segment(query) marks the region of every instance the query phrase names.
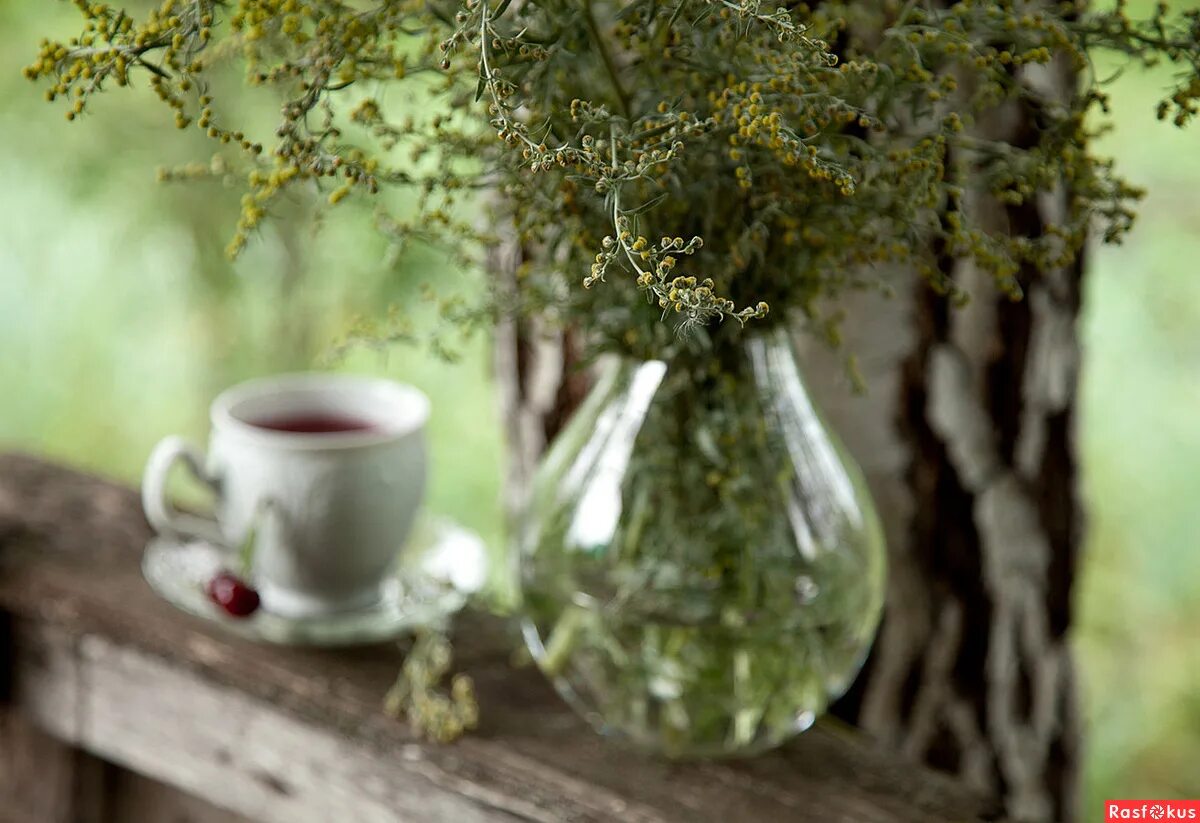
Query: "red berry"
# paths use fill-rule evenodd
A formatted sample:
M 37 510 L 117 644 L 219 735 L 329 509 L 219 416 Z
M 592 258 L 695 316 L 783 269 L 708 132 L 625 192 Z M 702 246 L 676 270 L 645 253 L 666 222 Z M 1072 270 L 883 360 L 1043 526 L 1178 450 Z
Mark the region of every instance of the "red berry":
M 248 617 L 260 607 L 260 598 L 258 593 L 233 573 L 226 571 L 221 571 L 210 580 L 206 588 L 206 592 L 209 598 L 231 616 L 239 618 Z

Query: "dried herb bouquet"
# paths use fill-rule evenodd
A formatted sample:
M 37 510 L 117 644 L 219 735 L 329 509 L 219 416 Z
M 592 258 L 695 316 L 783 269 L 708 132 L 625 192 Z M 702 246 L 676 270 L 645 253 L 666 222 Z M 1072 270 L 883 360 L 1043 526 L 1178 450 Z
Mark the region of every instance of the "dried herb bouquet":
M 1158 105 L 1158 115 L 1182 126 L 1195 115 L 1200 94 L 1200 11 L 1171 15 L 1164 4 L 1150 19 L 1131 21 L 1123 6 L 1091 12 L 1085 2 L 839 0 L 774 7 L 758 0 L 465 0 L 166 0 L 143 16 L 109 4 L 74 0 L 86 20 L 83 33 L 66 41 L 46 40 L 25 74 L 46 84 L 48 100 L 66 103 L 68 120 L 87 114 L 108 87 L 144 83 L 163 100 L 179 128 L 202 128 L 214 141 L 222 162 L 164 171 L 166 176 L 233 176 L 247 192 L 229 251 L 236 255 L 285 192 L 317 189 L 333 204 L 388 187 L 412 187 L 421 197 L 416 214 L 378 213 L 379 227 L 399 238 L 439 242 L 467 255 L 513 231 L 531 251 L 519 294 L 464 294 L 473 310 L 551 310 L 601 343 L 654 357 L 720 327 L 712 322 L 820 312 L 820 301 L 847 287 L 879 285 L 876 263 L 900 263 L 945 291 L 957 290 L 933 262 L 938 253 L 972 260 L 1018 297 L 1014 272 L 1025 261 L 1047 269 L 1070 262 L 1092 228 L 1117 241 L 1129 227 L 1137 192 L 1087 147 L 1103 123 L 1088 113 L 1106 105 L 1089 57 L 1095 48 L 1115 49 L 1145 63 L 1167 60 L 1179 65 L 1178 83 Z M 277 89 L 282 113 L 273 131 L 227 120 L 211 79 L 228 64 L 244 66 L 246 82 Z M 1068 197 L 1061 221 L 1027 237 L 986 221 L 987 200 L 1014 205 L 1053 191 Z M 1035 107 L 1039 128 L 1019 145 L 989 140 L 977 125 L 1017 99 Z M 463 202 L 482 189 L 500 193 L 502 214 L 483 232 Z M 1038 77 L 1065 70 L 1081 77 L 1068 99 L 1055 99 Z

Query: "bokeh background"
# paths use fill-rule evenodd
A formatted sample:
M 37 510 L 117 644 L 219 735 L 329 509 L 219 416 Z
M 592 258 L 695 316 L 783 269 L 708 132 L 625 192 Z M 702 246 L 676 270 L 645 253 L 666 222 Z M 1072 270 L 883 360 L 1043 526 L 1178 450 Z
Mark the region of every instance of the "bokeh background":
M 354 204 L 334 210 L 315 233 L 304 203 L 293 203 L 294 219 L 274 220 L 235 265 L 222 254 L 237 215 L 239 193 L 215 183 L 158 184 L 154 169 L 210 158 L 213 144 L 193 129 L 176 133 L 163 106 L 147 93 L 112 91 L 96 101 L 93 113 L 72 124 L 19 74 L 43 35 L 66 37 L 79 29 L 72 4 L 0 0 L 0 448 L 39 452 L 134 483 L 154 442 L 173 431 L 204 441 L 208 401 L 225 386 L 249 376 L 327 364 L 336 341 L 359 316 L 380 318 L 394 304 L 415 314 L 419 337 L 436 328 L 436 305 L 425 297 L 470 287 L 469 277 L 436 252 L 415 247 L 396 254 L 371 226 L 369 205 Z M 1089 815 L 1105 797 L 1200 796 L 1200 368 L 1200 130 L 1182 131 L 1155 121 L 1154 107 L 1170 71 L 1133 69 L 1111 85 L 1115 127 L 1098 148 L 1119 158 L 1124 174 L 1149 190 L 1137 229 L 1123 247 L 1096 247 L 1085 292 L 1081 446 L 1091 530 L 1075 607 L 1087 728 L 1085 791 Z M 450 363 L 417 345 L 354 350 L 332 367 L 394 376 L 422 387 L 431 396 L 433 471 L 429 507 L 479 530 L 494 547 L 503 539 L 499 499 L 501 440 L 486 337 L 448 341 L 458 356 Z M 231 83 L 234 104 L 251 116 L 272 116 L 274 106 Z M 1098 72 L 1104 77 L 1117 66 L 1111 55 L 1097 54 Z M 1151 2 L 1130 0 L 1131 11 L 1148 12 Z

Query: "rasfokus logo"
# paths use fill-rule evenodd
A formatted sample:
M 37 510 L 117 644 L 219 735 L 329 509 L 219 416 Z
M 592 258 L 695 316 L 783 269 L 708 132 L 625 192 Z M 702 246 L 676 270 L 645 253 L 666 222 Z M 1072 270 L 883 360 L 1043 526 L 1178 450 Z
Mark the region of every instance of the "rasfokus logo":
M 1116 821 L 1163 821 L 1186 820 L 1200 821 L 1200 800 L 1106 800 L 1104 804 L 1105 808 L 1105 823 L 1112 823 Z

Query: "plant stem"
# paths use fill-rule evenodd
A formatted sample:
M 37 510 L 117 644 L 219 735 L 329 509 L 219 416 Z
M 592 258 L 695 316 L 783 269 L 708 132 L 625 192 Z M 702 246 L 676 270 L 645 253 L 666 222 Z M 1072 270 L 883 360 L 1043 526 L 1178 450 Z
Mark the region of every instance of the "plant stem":
M 586 609 L 571 603 L 564 610 L 546 639 L 542 657 L 537 661 L 541 670 L 551 677 L 559 677 L 579 643 L 581 630 L 585 629 L 585 623 L 593 617 Z

